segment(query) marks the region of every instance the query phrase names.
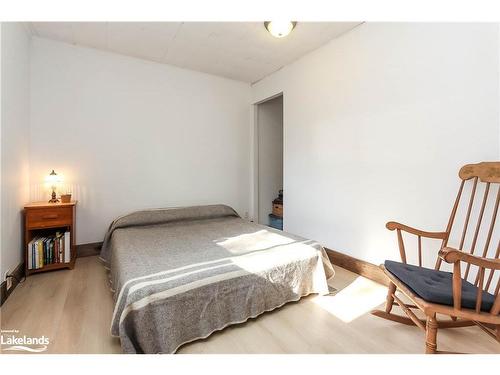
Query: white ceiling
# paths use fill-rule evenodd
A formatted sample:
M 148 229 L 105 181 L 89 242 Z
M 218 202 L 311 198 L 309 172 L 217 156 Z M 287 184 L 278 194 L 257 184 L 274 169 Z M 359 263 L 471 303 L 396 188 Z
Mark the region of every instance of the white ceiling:
M 257 81 L 360 24 L 355 22 L 298 22 L 296 27 L 289 36 L 280 39 L 272 37 L 264 27 L 262 22 L 85 22 L 34 22 L 29 24 L 33 35 L 122 54 L 208 73 L 229 78 L 252 83 Z

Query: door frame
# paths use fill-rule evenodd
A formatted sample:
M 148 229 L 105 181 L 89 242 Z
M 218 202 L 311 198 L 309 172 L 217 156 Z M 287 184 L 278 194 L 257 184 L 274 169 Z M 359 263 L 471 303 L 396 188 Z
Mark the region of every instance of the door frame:
M 252 136 L 252 145 L 251 149 L 252 153 L 251 184 L 251 202 L 250 206 L 252 214 L 250 215 L 252 221 L 259 223 L 259 130 L 258 105 L 277 98 L 281 96 L 283 105 L 283 185 L 284 183 L 284 169 L 285 161 L 284 157 L 285 109 L 285 100 L 284 91 L 280 92 L 253 103 L 253 113 Z

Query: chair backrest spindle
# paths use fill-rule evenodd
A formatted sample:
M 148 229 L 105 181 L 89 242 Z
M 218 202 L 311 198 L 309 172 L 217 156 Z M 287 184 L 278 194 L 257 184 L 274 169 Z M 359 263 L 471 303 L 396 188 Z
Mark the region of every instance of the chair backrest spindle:
M 482 256 L 486 257 L 491 239 L 495 225 L 499 206 L 500 200 L 500 186 L 499 186 L 497 191 L 497 195 L 494 209 L 492 215 L 492 217 L 485 245 Z M 496 258 L 497 260 L 498 258 L 498 251 L 497 249 Z
M 422 238 L 419 234 L 418 239 L 418 256 L 419 266 L 422 267 L 422 243 L 421 238 Z
M 487 182 L 486 185 L 483 199 L 477 223 L 476 228 L 469 253 L 474 254 L 481 225 L 488 197 L 489 192 L 490 184 L 491 183 Z M 468 265 L 465 274 L 465 278 L 467 278 L 469 273 L 470 267 L 470 265 Z M 477 282 L 477 277 L 476 279 L 476 284 Z M 487 252 L 487 247 L 486 250 Z
M 474 180 L 473 188 L 472 189 L 468 207 L 467 212 L 466 218 L 465 220 L 459 247 L 458 249 L 462 251 L 465 239 L 465 238 L 467 231 L 471 213 L 474 201 L 475 194 L 477 186 L 478 178 L 479 177 L 475 177 Z
M 402 236 L 401 230 L 397 228 L 397 232 L 398 242 L 401 258 L 403 263 L 407 263 L 406 257 L 406 253 L 404 243 Z

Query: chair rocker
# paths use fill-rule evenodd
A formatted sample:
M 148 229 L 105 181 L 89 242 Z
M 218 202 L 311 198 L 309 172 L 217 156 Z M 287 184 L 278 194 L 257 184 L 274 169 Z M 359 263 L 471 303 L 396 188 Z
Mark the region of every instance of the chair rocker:
M 390 231 L 396 230 L 401 262 L 386 261 L 381 267 L 389 280 L 389 285 L 385 311 L 379 310 L 371 311 L 374 315 L 397 322 L 409 325 L 416 325 L 426 333 L 426 353 L 437 353 L 437 328 L 453 328 L 477 325 L 500 344 L 500 297 L 499 293 L 500 247 L 498 231 L 494 232 L 500 200 L 500 162 L 483 162 L 463 166 L 458 173 L 462 181 L 445 232 L 426 232 L 395 222 L 389 222 L 385 225 Z M 459 228 L 460 237 L 456 249 L 448 246 L 458 208 L 463 194 L 466 183 L 470 191 L 464 222 Z M 424 268 L 422 264 L 422 238 L 440 240 L 441 245 L 434 269 Z M 418 259 L 418 266 L 408 264 L 403 236 L 403 232 L 417 237 Z M 453 272 L 440 271 L 443 261 L 453 265 Z M 398 304 L 406 316 L 402 316 L 391 312 L 394 304 Z M 470 246 L 464 249 L 468 228 L 473 228 L 470 232 Z M 425 320 L 418 318 L 413 309 L 420 309 L 426 316 Z M 404 303 L 398 291 L 407 297 L 413 304 Z M 437 320 L 437 314 L 450 317 L 442 320 Z M 474 206 L 477 190 L 481 191 L 478 195 L 477 204 Z M 482 248 L 479 253 L 475 255 L 476 246 Z M 496 196 L 496 200 L 488 200 L 489 196 Z M 471 221 L 471 212 L 474 218 L 475 226 Z

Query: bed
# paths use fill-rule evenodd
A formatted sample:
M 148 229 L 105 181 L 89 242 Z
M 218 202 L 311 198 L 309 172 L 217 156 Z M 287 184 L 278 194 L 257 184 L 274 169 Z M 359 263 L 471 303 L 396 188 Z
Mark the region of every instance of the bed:
M 106 233 L 100 256 L 108 270 L 111 287 L 114 293 L 115 305 L 111 326 L 111 334 L 120 338 L 122 348 L 125 353 L 174 353 L 182 344 L 203 338 L 230 325 L 240 323 L 312 293 L 328 294 L 327 279 L 333 277 L 334 272 L 323 248 L 316 242 L 244 220 L 230 207 L 221 205 L 138 211 L 114 220 Z

